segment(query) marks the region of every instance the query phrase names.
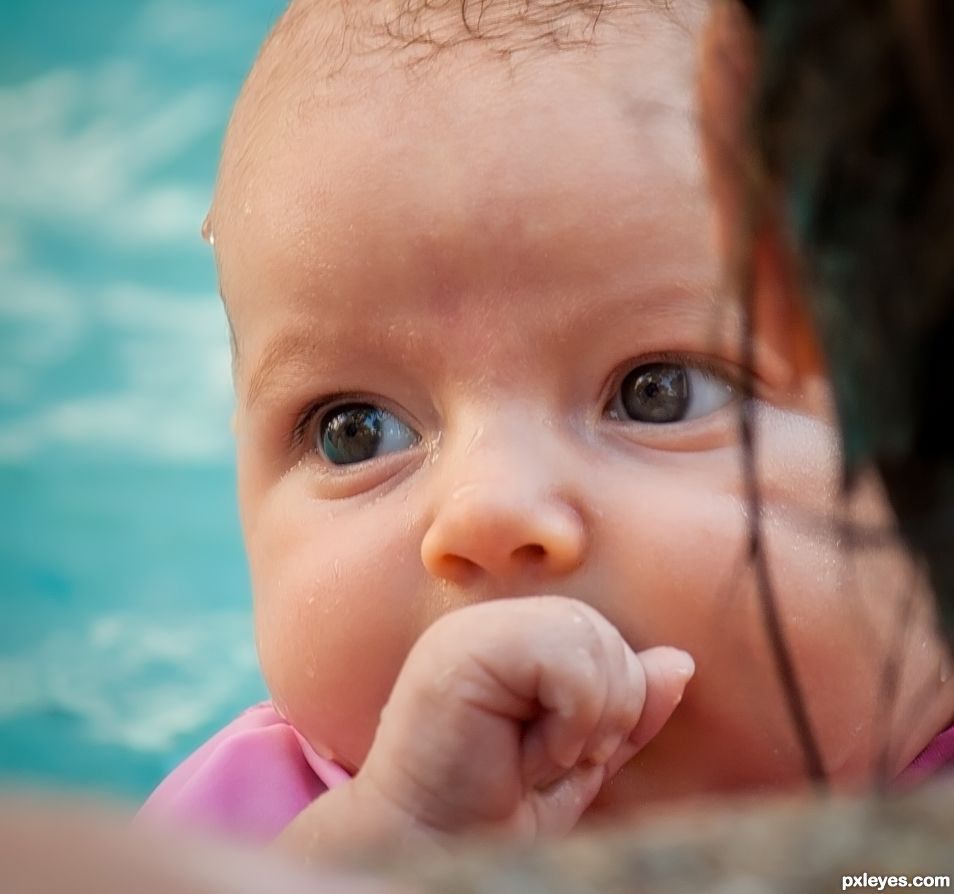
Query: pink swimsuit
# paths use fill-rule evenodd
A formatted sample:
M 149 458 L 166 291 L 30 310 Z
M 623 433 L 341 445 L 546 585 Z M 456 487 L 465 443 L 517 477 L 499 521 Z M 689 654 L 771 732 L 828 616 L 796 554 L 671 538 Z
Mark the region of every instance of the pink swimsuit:
M 247 710 L 190 756 L 162 781 L 140 810 L 140 816 L 194 827 L 245 841 L 267 842 L 279 834 L 303 808 L 322 793 L 350 779 L 348 772 L 334 762 L 318 756 L 299 733 L 279 715 L 269 703 L 262 703 Z M 939 734 L 898 777 L 898 783 L 904 787 L 915 785 L 946 768 L 954 769 L 954 726 Z
M 267 842 L 277 836 L 305 806 L 329 789 L 349 779 L 350 775 L 339 765 L 316 754 L 304 738 L 267 703 L 262 703 L 247 710 L 193 753 L 161 782 L 140 810 L 139 816 L 164 822 L 182 823 L 217 834 L 248 841 Z

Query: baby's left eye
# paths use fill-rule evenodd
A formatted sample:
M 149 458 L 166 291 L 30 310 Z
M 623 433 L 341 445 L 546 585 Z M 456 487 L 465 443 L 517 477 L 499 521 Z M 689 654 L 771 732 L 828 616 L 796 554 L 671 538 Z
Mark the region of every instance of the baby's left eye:
M 655 424 L 668 424 L 687 421 L 705 416 L 727 405 L 736 396 L 736 391 L 727 381 L 703 369 L 672 362 L 654 362 L 636 367 L 624 377 L 608 408 L 609 418 Z

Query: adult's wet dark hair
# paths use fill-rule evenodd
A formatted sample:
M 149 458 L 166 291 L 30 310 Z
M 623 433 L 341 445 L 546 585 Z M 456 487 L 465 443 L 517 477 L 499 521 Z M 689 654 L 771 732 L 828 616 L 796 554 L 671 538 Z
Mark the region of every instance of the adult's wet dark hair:
M 816 325 L 831 372 L 844 441 L 846 488 L 864 465 L 872 462 L 883 477 L 904 541 L 927 564 L 948 638 L 954 644 L 954 3 L 949 0 L 743 0 L 757 27 L 760 60 L 752 120 L 756 148 L 768 188 L 780 192 Z M 880 532 L 854 532 L 858 542 L 876 547 Z

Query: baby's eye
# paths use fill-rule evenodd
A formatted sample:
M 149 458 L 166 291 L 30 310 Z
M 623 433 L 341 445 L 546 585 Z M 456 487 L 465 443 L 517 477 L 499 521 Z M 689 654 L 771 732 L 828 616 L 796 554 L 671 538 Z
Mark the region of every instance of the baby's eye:
M 350 403 L 332 408 L 320 419 L 317 449 L 333 465 L 346 465 L 368 461 L 376 456 L 408 449 L 419 442 L 420 436 L 387 410 L 367 403 Z
M 702 417 L 722 408 L 734 398 L 736 392 L 729 383 L 706 370 L 677 363 L 656 362 L 638 366 L 625 376 L 609 408 L 610 418 L 656 424 L 676 423 Z

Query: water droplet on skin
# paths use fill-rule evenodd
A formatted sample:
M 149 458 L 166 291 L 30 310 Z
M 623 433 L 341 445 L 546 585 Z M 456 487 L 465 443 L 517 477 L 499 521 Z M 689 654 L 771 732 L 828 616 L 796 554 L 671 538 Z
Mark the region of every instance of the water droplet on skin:
M 340 561 L 336 559 L 333 564 L 333 577 L 335 581 L 340 580 L 341 576 L 341 565 Z
M 947 658 L 942 658 L 939 670 L 939 683 L 945 683 L 950 679 L 952 666 L 951 668 L 951 660 Z
M 201 227 L 201 238 L 211 246 L 215 245 L 215 239 L 210 216 L 206 216 Z
M 484 426 L 479 426 L 475 431 L 465 449 L 465 455 L 469 455 L 472 451 L 483 435 L 484 431 Z
M 477 489 L 477 485 L 474 483 L 467 483 L 456 487 L 451 493 L 450 498 L 453 501 L 457 501 L 465 497 Z

